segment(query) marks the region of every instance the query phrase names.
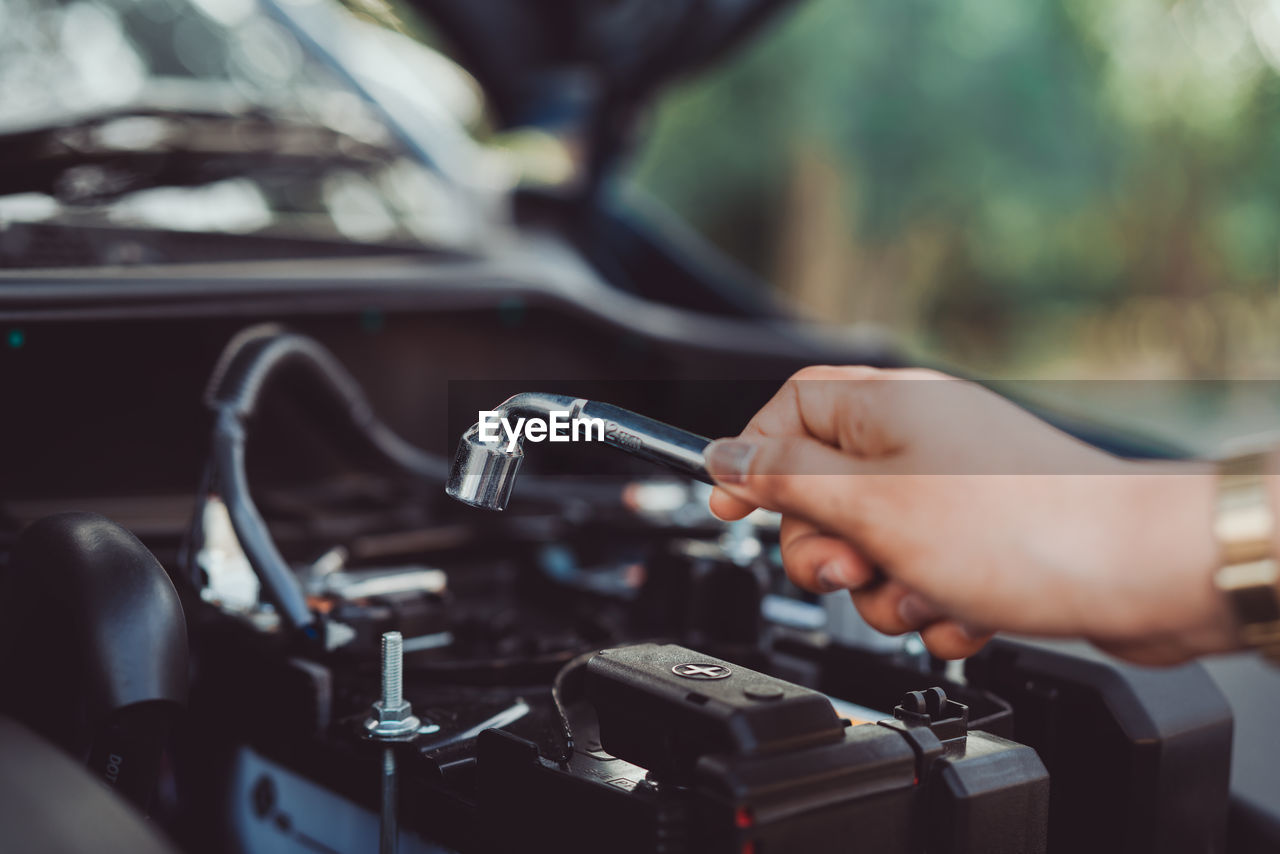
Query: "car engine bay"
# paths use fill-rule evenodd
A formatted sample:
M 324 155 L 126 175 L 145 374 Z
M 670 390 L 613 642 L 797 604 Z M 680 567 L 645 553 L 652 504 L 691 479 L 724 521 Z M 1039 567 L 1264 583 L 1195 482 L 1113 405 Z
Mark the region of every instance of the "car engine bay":
M 6 382 L 14 400 L 41 401 L 8 422 L 4 607 L 7 655 L 5 712 L 65 747 L 188 850 L 369 851 L 376 840 L 384 753 L 393 757 L 401 848 L 407 851 L 718 851 L 845 850 L 849 834 L 873 851 L 1203 850 L 1226 838 L 1231 709 L 1198 664 L 1154 674 L 1079 651 L 1001 639 L 956 672 L 907 639 L 872 638 L 836 605 L 799 594 L 780 573 L 776 519 L 763 513 L 725 524 L 706 511 L 706 485 L 609 447 L 545 444 L 531 455 L 503 513 L 469 507 L 444 495 L 453 442 L 502 397 L 536 388 L 614 402 L 713 436 L 729 431 L 821 342 L 777 334 L 774 357 L 714 350 L 714 328 L 691 344 L 657 341 L 628 318 L 585 318 L 547 295 L 500 290 L 490 307 L 384 311 L 318 309 L 285 325 L 209 316 L 209 305 L 179 309 L 199 319 L 100 323 L 87 303 L 76 321 L 28 318 Z M 410 705 L 381 740 L 372 703 L 386 701 L 384 646 L 392 637 L 402 656 L 399 691 Z M 71 613 L 79 630 L 30 646 L 53 615 Z M 449 354 L 478 353 L 461 381 Z M 449 293 L 422 288 L 419 299 L 449 305 Z M 678 383 L 642 379 L 658 375 L 697 377 Z
M 788 4 L 774 0 L 715 3 L 537 3 L 418 0 L 409 5 L 438 24 L 491 103 L 497 130 L 551 125 L 581 157 L 561 184 L 522 187 L 440 102 L 456 82 L 407 37 L 396 40 L 326 2 L 264 2 L 184 19 L 159 0 L 110 1 L 85 21 L 132 37 L 156 69 L 142 98 L 0 130 L 0 851 L 336 854 L 340 852 L 639 854 L 1083 854 L 1253 854 L 1280 846 L 1280 820 L 1232 798 L 1233 708 L 1202 663 L 1155 671 L 1123 664 L 1084 644 L 999 637 L 962 665 L 932 658 L 917 635 L 885 637 L 861 621 L 846 592 L 817 596 L 791 585 L 781 565 L 778 516 L 761 510 L 733 523 L 712 516 L 702 451 L 709 438 L 734 435 L 789 376 L 809 364 L 901 366 L 911 362 L 882 331 L 803 322 L 707 244 L 619 191 L 613 177 L 644 107 L 664 83 L 710 64 Z M 559 414 L 600 422 L 599 441 L 569 442 L 484 438 L 485 422 Z M 1038 413 L 1072 434 L 1122 456 L 1164 456 L 1157 444 L 1053 412 Z M 246 34 L 267 37 L 292 64 L 286 86 L 242 55 Z M 25 34 L 61 32 L 80 11 L 58 9 L 0 37 L 12 57 Z M 182 43 L 218 54 L 205 71 L 172 72 Z

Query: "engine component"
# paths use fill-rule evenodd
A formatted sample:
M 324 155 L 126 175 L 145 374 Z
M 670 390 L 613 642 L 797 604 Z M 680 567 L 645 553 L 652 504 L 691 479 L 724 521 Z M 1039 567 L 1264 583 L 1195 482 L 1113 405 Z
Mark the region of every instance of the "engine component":
M 968 709 L 938 689 L 907 694 L 890 722 L 853 724 L 838 717 L 827 697 L 812 690 L 674 645 L 643 644 L 597 652 L 585 669 L 585 695 L 594 710 L 598 734 L 583 707 L 568 710 L 575 723 L 575 751 L 566 761 L 544 760 L 533 744 L 503 731 L 483 732 L 479 742 L 481 805 L 491 851 L 515 850 L 524 839 L 554 838 L 559 852 L 710 852 L 714 854 L 778 851 L 845 852 L 855 838 L 858 849 L 885 854 L 1043 854 L 1047 837 L 1048 775 L 1033 749 L 967 727 Z M 564 821 L 559 804 L 591 805 Z
M 687 638 L 697 644 L 757 644 L 763 623 L 762 608 L 768 582 L 767 570 L 759 556 L 745 548 L 739 557 L 725 542 L 685 539 L 663 544 L 645 561 L 645 580 L 637 602 L 637 619 L 644 636 Z M 760 549 L 758 541 L 748 539 L 757 553 Z
M 554 414 L 565 414 L 567 423 L 582 419 L 602 421 L 602 439 L 606 444 L 646 460 L 665 465 L 691 477 L 709 483 L 713 482 L 706 470 L 703 452 L 711 440 L 616 406 L 563 395 L 536 393 L 521 393 L 510 398 L 493 410 L 496 418 L 545 418 Z M 523 456 L 523 435 L 517 434 L 509 439 L 485 439 L 478 423 L 465 432 L 460 441 L 448 475 L 445 493 L 461 502 L 489 510 L 502 510 L 507 506 Z
M 87 755 L 91 772 L 145 811 L 152 797 L 172 720 L 185 704 L 187 695 L 187 638 L 185 617 L 174 586 L 154 556 L 129 532 L 104 517 L 87 513 L 69 513 L 48 517 L 28 527 L 19 537 L 0 601 L 0 649 L 7 653 L 0 663 L 2 708 L 78 757 Z
M 1198 662 L 1160 671 L 1123 664 L 1082 643 L 1054 644 L 998 638 L 965 665 L 969 684 L 999 695 L 1014 706 L 1012 737 L 1036 749 L 1053 775 L 1051 851 L 1060 854 L 1088 851 L 1110 854 L 1194 854 L 1227 850 L 1228 799 L 1233 721 L 1230 708 L 1214 680 Z
M 268 386 L 281 375 L 294 371 L 332 405 L 347 436 L 355 436 L 366 455 L 416 482 L 452 480 L 454 472 L 443 459 L 416 448 L 394 433 L 376 414 L 358 383 L 327 348 L 310 337 L 288 331 L 272 323 L 242 329 L 223 350 L 204 397 L 207 405 L 215 414 L 211 454 L 207 464 L 198 505 L 185 548 L 185 564 L 199 588 L 205 588 L 203 575 L 210 576 L 204 597 L 265 626 L 279 623 L 332 650 L 350 639 L 350 632 L 330 621 L 323 625 L 308 603 L 306 586 L 281 554 L 250 492 L 245 462 L 248 429 Z M 606 404 L 592 404 L 586 417 L 605 419 L 609 426 L 605 441 L 709 481 L 702 467 L 701 452 L 707 440 Z M 498 489 L 505 507 L 519 462 L 518 448 L 515 456 L 480 445 L 474 453 L 476 463 L 502 465 L 496 477 L 462 478 L 468 483 Z M 622 486 L 567 490 L 561 485 L 527 477 L 526 492 L 556 501 L 577 497 L 622 505 Z M 442 576 L 432 574 L 392 580 L 383 572 L 374 587 L 440 585 Z M 572 404 L 574 399 L 518 394 L 514 411 L 522 406 Z M 258 603 L 259 587 L 242 575 L 244 560 L 253 570 L 266 603 Z
M 212 455 L 205 477 L 205 495 L 216 494 L 224 501 L 240 545 L 271 600 L 289 626 L 315 634 L 315 617 L 309 610 L 301 585 L 277 548 L 249 492 L 245 464 L 246 426 L 256 411 L 266 384 L 286 368 L 298 367 L 334 401 L 354 431 L 378 457 L 397 468 L 423 478 L 441 477 L 445 469 L 437 460 L 405 442 L 377 418 L 357 382 L 324 347 L 306 336 L 289 333 L 272 324 L 245 329 L 228 344 L 215 370 L 205 400 L 215 414 Z M 193 540 L 198 540 L 201 524 L 193 523 Z M 194 553 L 201 545 L 194 541 L 188 549 Z
M 825 695 L 673 645 L 642 644 L 598 652 L 587 664 L 586 693 L 598 713 L 601 741 L 607 752 L 648 769 L 657 779 L 689 780 L 699 759 L 705 754 L 757 755 L 835 743 L 843 738 L 844 725 Z

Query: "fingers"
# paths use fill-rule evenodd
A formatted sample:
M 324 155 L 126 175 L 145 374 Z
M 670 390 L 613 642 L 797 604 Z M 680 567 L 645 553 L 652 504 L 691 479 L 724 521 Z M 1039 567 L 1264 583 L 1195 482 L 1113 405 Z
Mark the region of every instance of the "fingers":
M 934 411 L 933 395 L 914 394 L 925 389 L 902 381 L 951 379 L 930 371 L 890 371 L 853 367 L 814 367 L 796 373 L 752 419 L 738 437 L 712 442 L 705 451 L 706 468 L 717 482 L 709 503 L 713 513 L 724 520 L 740 519 L 759 507 L 784 513 L 781 541 L 784 564 L 791 579 L 802 588 L 821 593 L 848 588 L 859 611 L 871 627 L 890 635 L 919 630 L 931 652 L 943 658 L 962 658 L 980 649 L 988 637 L 967 629 L 897 580 L 871 585 L 882 578 L 877 566 L 906 570 L 920 550 L 918 517 L 929 512 L 919 501 L 919 474 L 952 461 L 954 449 L 944 444 L 931 458 L 917 460 L 919 441 L 939 427 Z M 961 404 L 973 395 L 965 383 L 929 390 L 957 392 Z
M 963 659 L 976 654 L 993 636 L 988 633 L 974 633 L 956 620 L 941 620 L 923 628 L 920 632 L 921 638 L 931 653 L 938 658 L 949 660 Z
M 740 499 L 723 489 L 716 486 L 711 495 L 709 501 L 709 507 L 713 515 L 724 521 L 732 521 L 743 518 L 756 509 L 758 505 Z
M 747 424 L 737 439 L 746 442 L 808 437 L 861 458 L 873 459 L 895 454 L 903 448 L 913 423 L 906 413 L 905 382 L 923 379 L 949 379 L 932 371 L 918 370 L 886 370 L 857 366 L 836 367 L 816 366 L 806 368 L 793 375 Z M 740 519 L 759 506 L 750 497 L 716 489 L 709 504 L 715 516 L 725 520 Z
M 916 424 L 907 416 L 914 380 L 957 380 L 932 371 L 917 369 L 886 370 L 860 366 L 812 366 L 795 373 L 750 421 L 742 433 L 742 437 L 784 438 L 791 436 L 807 436 L 855 455 L 874 458 L 891 454 L 904 445 Z
M 851 595 L 855 606 L 862 617 L 871 627 L 885 634 L 898 635 L 918 630 L 943 615 L 933 609 L 907 610 L 904 614 L 903 601 L 911 602 L 918 598 L 904 585 L 892 579 L 870 589 L 852 591 Z
M 880 563 L 896 544 L 912 542 L 911 527 L 916 508 L 900 500 L 901 482 L 909 478 L 893 476 L 900 466 L 892 460 L 860 460 L 813 439 L 794 437 L 786 439 L 734 439 L 714 441 L 706 450 L 707 465 L 724 497 L 717 495 L 712 506 L 719 516 L 740 517 L 744 508 L 762 507 L 806 520 L 830 534 L 845 538 L 875 561 Z
M 879 578 L 876 568 L 846 540 L 826 535 L 811 524 L 792 517 L 783 520 L 780 532 L 780 543 L 783 563 L 789 577 L 797 586 L 815 593 L 828 593 L 842 589 L 860 589 Z
M 897 635 L 918 630 L 924 644 L 933 655 L 946 660 L 967 658 L 980 650 L 991 638 L 992 634 L 974 630 L 953 619 L 949 619 L 925 599 L 897 582 L 889 582 L 870 591 L 852 593 L 853 600 L 860 614 L 870 626 L 886 634 Z
M 783 520 L 780 538 L 783 558 L 789 578 L 799 586 L 812 592 L 825 593 L 840 589 L 849 589 L 856 606 L 866 622 L 878 631 L 894 635 L 917 631 L 932 654 L 942 659 L 960 659 L 975 654 L 992 636 L 972 631 L 957 621 L 945 618 L 942 612 L 922 597 L 897 582 L 888 581 L 872 589 L 866 589 L 868 584 L 880 579 L 873 565 L 844 540 L 826 535 L 810 524 L 793 518 Z

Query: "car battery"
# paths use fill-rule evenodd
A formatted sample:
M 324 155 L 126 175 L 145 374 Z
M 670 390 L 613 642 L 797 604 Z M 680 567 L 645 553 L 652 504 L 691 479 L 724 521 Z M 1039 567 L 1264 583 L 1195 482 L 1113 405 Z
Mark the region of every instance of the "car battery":
M 759 854 L 793 851 L 958 854 L 1033 854 L 1046 850 L 1049 775 L 1032 749 L 967 727 L 967 709 L 936 688 L 908 694 L 888 721 L 856 722 L 839 717 L 829 698 L 817 691 L 674 645 L 642 644 L 600 651 L 585 664 L 582 707 L 575 719 L 575 750 L 565 762 L 544 758 L 534 745 L 506 733 L 488 732 L 480 740 L 481 810 L 494 810 L 489 842 L 493 851 L 516 850 L 520 838 L 549 832 L 562 851 L 691 852 Z

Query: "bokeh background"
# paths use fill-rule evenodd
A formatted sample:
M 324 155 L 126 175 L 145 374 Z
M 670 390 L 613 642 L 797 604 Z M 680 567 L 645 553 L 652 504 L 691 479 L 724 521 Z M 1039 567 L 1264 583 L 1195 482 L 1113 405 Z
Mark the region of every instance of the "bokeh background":
M 733 257 L 780 290 L 804 315 L 825 321 L 882 324 L 926 357 L 987 375 L 1021 378 L 1191 379 L 1268 378 L 1280 375 L 1280 76 L 1280 2 L 1254 0 L 807 0 L 724 65 L 673 89 L 656 109 L 629 178 L 634 187 L 662 201 Z
M 618 188 L 664 205 L 810 320 L 882 329 L 913 359 L 971 375 L 1026 383 L 1029 396 L 1209 450 L 1224 438 L 1280 425 L 1280 0 L 798 0 L 725 61 L 666 88 L 642 120 Z M 467 248 L 506 227 L 495 214 L 518 184 L 573 184 L 576 140 L 571 129 L 526 128 L 498 133 L 477 82 L 448 58 L 449 45 L 406 0 L 0 0 L 0 131 L 150 98 L 162 104 L 231 104 L 330 128 L 363 145 L 394 148 L 394 135 L 353 91 L 351 78 L 396 106 L 467 178 L 463 194 L 399 149 L 378 169 L 324 168 L 306 182 L 237 177 L 202 186 L 149 188 L 104 200 L 0 192 L 0 221 L 75 215 L 160 228 L 337 236 L 348 241 Z M 326 42 L 345 70 L 320 61 L 298 38 L 298 25 Z M 147 122 L 112 124 L 136 143 Z

